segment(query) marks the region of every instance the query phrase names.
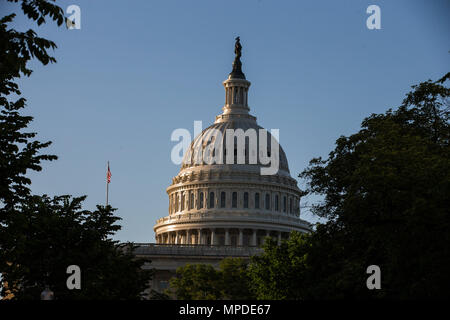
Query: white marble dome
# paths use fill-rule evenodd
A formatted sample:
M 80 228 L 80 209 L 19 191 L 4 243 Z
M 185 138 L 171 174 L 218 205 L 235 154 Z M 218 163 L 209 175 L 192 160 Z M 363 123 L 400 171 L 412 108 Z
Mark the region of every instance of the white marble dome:
M 282 148 L 278 148 L 279 162 L 278 170 L 275 174 L 265 175 L 260 174 L 263 166 L 258 159 L 257 163 L 250 163 L 249 156 L 254 149 L 249 148 L 249 139 L 245 139 L 245 148 L 242 152 L 245 156 L 245 163 L 237 164 L 237 149 L 234 150 L 234 162 L 230 164 L 214 163 L 213 158 L 215 154 L 206 152 L 201 161 L 196 160 L 196 154 L 205 152 L 205 147 L 219 136 L 220 149 L 226 158 L 226 129 L 241 129 L 245 132 L 249 129 L 262 129 L 257 123 L 256 118 L 249 114 L 248 99 L 249 84 L 242 72 L 236 74 L 235 69 L 223 83 L 226 93 L 225 105 L 222 109 L 223 113 L 217 116 L 215 122 L 193 140 L 183 159 L 180 172 L 173 180 L 167 191 L 169 198 L 169 215 L 158 220 L 154 227 L 156 242 L 160 244 L 252 246 L 260 246 L 266 236 L 274 237 L 280 241 L 289 236 L 290 231 L 310 232 L 311 225 L 300 218 L 300 200 L 301 194 L 296 181 L 290 175 L 287 158 Z M 272 137 L 267 134 L 267 153 L 270 155 Z M 259 143 L 256 152 L 260 152 Z
M 256 118 L 250 115 L 246 118 L 241 115 L 237 117 L 230 115 L 224 120 L 220 115 L 214 124 L 202 131 L 202 133 L 195 138 L 184 156 L 181 167 L 182 171 L 190 172 L 195 166 L 203 166 L 207 163 L 213 162 L 212 155 L 211 153 L 207 154 L 203 157 L 203 163 L 196 164 L 195 157 L 197 151 L 205 152 L 205 143 L 214 140 L 217 136 L 217 131 L 221 133 L 220 137 L 222 141 L 218 142 L 222 147 L 222 152 L 225 159 L 226 155 L 226 130 L 231 129 L 236 130 L 241 129 L 245 132 L 249 129 L 254 129 L 256 133 L 263 128 L 256 123 Z M 280 145 L 279 152 L 279 166 L 280 174 L 285 175 L 289 175 L 289 170 L 287 158 L 284 151 Z M 253 166 L 253 169 L 259 172 L 262 165 L 258 162 L 257 164 L 250 164 L 249 157 L 249 140 L 245 139 L 245 149 L 244 153 L 245 157 L 245 164 L 248 166 Z M 267 151 L 270 155 L 271 140 L 272 141 L 271 135 L 269 131 L 267 131 Z M 234 152 L 234 163 L 237 164 L 237 149 Z M 257 144 L 256 152 L 258 153 L 259 149 Z M 235 147 L 237 144 L 235 141 Z M 235 167 L 238 169 L 241 167 Z

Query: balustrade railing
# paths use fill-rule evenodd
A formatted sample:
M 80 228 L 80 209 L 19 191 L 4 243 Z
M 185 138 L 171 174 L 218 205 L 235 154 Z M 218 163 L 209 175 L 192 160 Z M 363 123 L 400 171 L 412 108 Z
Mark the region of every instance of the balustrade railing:
M 251 246 L 235 246 L 213 245 L 194 245 L 182 244 L 178 245 L 170 244 L 140 243 L 133 243 L 136 247 L 134 251 L 135 255 L 177 255 L 200 256 L 222 256 L 245 257 L 249 257 L 258 254 L 262 252 L 262 248 Z
M 299 225 L 308 228 L 311 226 L 308 223 L 301 220 L 297 217 L 294 217 L 281 214 L 241 212 L 231 213 L 200 212 L 195 213 L 187 213 L 177 214 L 161 218 L 156 221 L 157 224 L 173 223 L 177 222 L 181 222 L 200 219 L 207 220 L 211 219 L 211 220 L 220 218 L 223 219 L 232 220 L 236 218 L 243 218 L 254 219 L 258 221 L 271 222 L 287 222 L 295 225 Z

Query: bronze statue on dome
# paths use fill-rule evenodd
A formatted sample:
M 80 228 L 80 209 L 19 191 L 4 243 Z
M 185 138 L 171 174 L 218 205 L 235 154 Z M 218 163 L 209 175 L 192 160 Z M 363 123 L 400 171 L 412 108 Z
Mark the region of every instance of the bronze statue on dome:
M 240 60 L 242 47 L 240 43 L 240 38 L 239 36 L 235 38 L 236 42 L 235 43 L 235 51 L 234 49 L 235 54 L 235 58 L 233 62 L 233 68 L 231 74 L 230 72 L 230 76 L 233 78 L 238 78 L 245 79 L 245 76 L 242 71 L 242 64 Z
M 241 55 L 241 51 L 242 47 L 240 43 L 240 38 L 239 36 L 234 39 L 236 40 L 235 47 L 235 51 L 234 51 L 236 55 L 236 58 L 239 59 L 240 59 Z

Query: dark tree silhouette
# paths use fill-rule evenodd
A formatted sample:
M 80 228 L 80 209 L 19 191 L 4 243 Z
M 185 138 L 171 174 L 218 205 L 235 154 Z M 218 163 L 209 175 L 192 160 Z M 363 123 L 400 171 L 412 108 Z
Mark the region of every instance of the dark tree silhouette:
M 29 186 L 31 182 L 27 175 L 31 171 L 42 171 L 41 162 L 55 160 L 56 156 L 41 153 L 51 142 L 41 142 L 35 139 L 37 133 L 25 131 L 33 118 L 23 114 L 27 103 L 16 81 L 22 76 L 30 76 L 32 71 L 27 65 L 33 58 L 45 65 L 57 61 L 48 52 L 56 48 L 56 44 L 50 40 L 38 37 L 32 29 L 23 32 L 8 27 L 16 15 L 12 13 L 0 18 L 0 272 L 2 276 L 1 296 L 16 299 L 39 299 L 41 291 L 48 285 L 54 292 L 57 299 L 139 299 L 149 280 L 152 273 L 141 268 L 146 261 L 134 258 L 131 245 L 120 245 L 109 238 L 121 227 L 115 224 L 120 219 L 113 215 L 113 208 L 98 206 L 96 211 L 91 212 L 81 209 L 82 197 L 73 199 L 69 196 L 56 197 L 52 199 L 46 196 L 32 195 Z M 7 0 L 13 3 L 19 3 L 24 14 L 39 25 L 45 23 L 47 18 L 53 21 L 59 26 L 64 23 L 64 11 L 52 1 L 40 0 Z M 82 290 L 68 290 L 66 286 L 66 268 L 70 265 L 79 265 L 82 273 Z
M 328 222 L 317 226 L 317 230 L 310 235 L 295 235 L 280 247 L 271 242 L 267 243 L 263 256 L 255 258 L 250 271 L 253 287 L 259 298 L 272 299 L 376 298 L 403 298 L 408 299 L 449 297 L 450 239 L 450 149 L 449 103 L 450 89 L 445 85 L 450 78 L 448 74 L 438 81 L 426 81 L 414 87 L 397 110 L 389 110 L 383 114 L 374 114 L 364 120 L 360 131 L 348 137 L 341 136 L 336 142 L 336 147 L 326 159 L 317 158 L 299 175 L 308 182 L 307 193 L 323 195 L 324 201 L 313 206 L 313 211 L 319 216 L 327 218 Z M 367 269 L 371 265 L 378 265 L 381 269 L 381 290 L 368 290 L 366 285 Z

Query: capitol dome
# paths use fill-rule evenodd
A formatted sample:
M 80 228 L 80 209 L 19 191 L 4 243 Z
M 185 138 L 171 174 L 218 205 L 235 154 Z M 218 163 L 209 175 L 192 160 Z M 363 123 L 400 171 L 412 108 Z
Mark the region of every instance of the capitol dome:
M 311 232 L 311 225 L 300 218 L 300 192 L 296 180 L 291 177 L 286 154 L 279 145 L 276 137 L 258 125 L 255 117 L 249 113 L 248 94 L 250 83 L 242 72 L 240 59 L 241 49 L 238 37 L 235 50 L 236 57 L 233 63 L 233 70 L 223 84 L 225 88 L 225 103 L 222 114 L 217 116 L 214 123 L 199 134 L 191 143 L 183 158 L 180 172 L 172 179 L 172 183 L 167 189 L 169 200 L 169 215 L 158 220 L 154 228 L 157 244 L 249 246 L 260 246 L 268 235 L 280 241 L 288 237 L 290 231 Z
M 206 148 L 205 143 L 212 141 L 218 143 L 224 158 L 226 157 L 226 145 L 227 141 L 226 130 L 233 130 L 242 129 L 243 132 L 248 132 L 248 129 L 254 129 L 255 133 L 259 133 L 259 130 L 266 130 L 258 125 L 255 117 L 250 116 L 244 119 L 240 114 L 238 117 L 232 114 L 223 121 L 223 115 L 217 116 L 216 122 L 205 130 L 193 140 L 183 158 L 182 165 L 182 171 L 190 172 L 196 166 L 203 166 L 208 163 L 213 163 L 214 167 L 218 165 L 213 159 L 213 153 L 204 154 Z M 245 169 L 249 170 L 253 169 L 259 172 L 261 167 L 265 167 L 260 163 L 250 164 L 250 156 L 251 152 L 249 139 L 246 139 L 243 151 L 245 162 L 234 169 L 243 170 L 242 165 L 247 165 Z M 289 175 L 289 171 L 287 158 L 280 145 L 279 148 L 279 166 L 280 174 Z M 270 132 L 266 132 L 267 155 L 270 154 L 271 143 L 273 138 Z M 196 164 L 195 157 L 196 153 L 203 154 L 203 161 Z M 258 134 L 256 134 L 256 141 L 255 150 L 256 156 L 259 152 Z M 237 165 L 237 143 L 235 141 L 234 161 Z M 220 134 L 221 142 L 214 141 L 217 137 L 218 131 Z M 221 167 L 222 170 L 232 169 L 229 167 Z

